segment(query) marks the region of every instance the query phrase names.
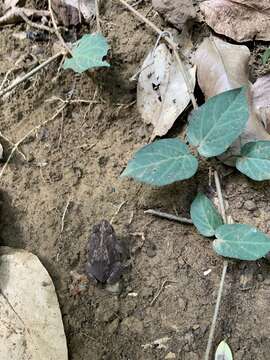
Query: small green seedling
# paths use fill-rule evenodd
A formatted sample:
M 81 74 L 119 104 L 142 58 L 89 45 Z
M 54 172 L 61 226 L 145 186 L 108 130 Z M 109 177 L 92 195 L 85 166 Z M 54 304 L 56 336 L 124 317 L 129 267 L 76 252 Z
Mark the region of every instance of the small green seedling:
M 244 260 L 256 260 L 265 256 L 270 250 L 270 238 L 257 229 L 245 224 L 224 224 L 220 215 L 217 210 L 207 196 L 201 193 L 199 193 L 191 205 L 191 217 L 193 222 L 199 233 L 205 236 L 215 236 L 215 240 L 213 242 L 213 248 L 217 254 L 226 257 Z
M 94 34 L 87 34 L 85 35 L 73 45 L 72 52 L 72 57 L 66 59 L 63 65 L 63 69 L 73 69 L 76 73 L 81 73 L 92 68 L 105 67 L 110 67 L 109 63 L 104 60 L 106 58 L 109 48 L 106 38 L 102 35 L 98 33 Z
M 188 125 L 187 136 L 189 143 L 195 147 L 200 155 L 209 158 L 223 154 L 245 129 L 249 116 L 249 108 L 247 98 L 247 88 L 244 87 L 227 91 L 211 98 L 194 112 Z M 193 222 L 197 229 L 203 236 L 209 237 L 216 236 L 212 246 L 218 254 L 227 257 L 245 260 L 256 260 L 266 255 L 270 250 L 270 238 L 255 228 L 242 224 L 223 224 L 222 218 L 209 199 L 204 194 L 199 193 L 191 205 L 191 215 Z M 162 186 L 192 177 L 198 169 L 198 162 L 196 157 L 191 154 L 187 145 L 178 139 L 162 139 L 141 148 L 135 155 L 121 175 L 131 177 L 138 181 L 155 186 Z M 241 152 L 236 161 L 236 168 L 251 179 L 259 181 L 270 179 L 270 141 L 247 142 L 242 148 Z
M 219 345 L 216 351 L 215 356 L 215 360 L 233 360 L 233 356 L 230 348 L 226 342 L 224 341 L 222 341 Z

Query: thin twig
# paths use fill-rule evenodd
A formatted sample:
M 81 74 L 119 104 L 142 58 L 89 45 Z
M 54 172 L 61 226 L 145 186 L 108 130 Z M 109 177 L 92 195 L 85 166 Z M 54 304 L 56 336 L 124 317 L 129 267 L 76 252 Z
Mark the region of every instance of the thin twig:
M 48 59 L 47 60 L 36 67 L 22 77 L 17 78 L 11 85 L 7 87 L 0 91 L 0 97 L 1 97 L 12 90 L 21 83 L 23 82 L 35 74 L 43 68 L 59 57 L 64 55 L 63 52 L 59 52 Z
M 178 45 L 172 40 L 170 36 L 166 35 L 165 34 L 164 38 L 169 45 L 170 45 L 173 50 L 175 56 L 180 70 L 183 77 L 194 108 L 195 109 L 199 108 L 198 107 L 193 91 L 189 75 L 178 53 Z M 157 26 L 148 19 L 141 14 L 124 0 L 119 0 L 119 2 L 123 5 L 137 17 L 146 24 L 150 27 L 157 33 L 161 36 L 165 33 L 164 32 L 160 30 Z
M 55 33 L 63 47 L 65 48 L 70 55 L 72 55 L 71 49 L 68 46 L 65 42 L 59 31 L 54 17 L 53 10 L 51 4 L 51 0 L 48 0 L 48 6 L 50 13 L 52 22 L 55 32 Z
M 217 298 L 216 303 L 215 309 L 213 317 L 210 331 L 208 341 L 207 347 L 205 355 L 205 360 L 209 360 L 211 350 L 213 341 L 215 328 L 219 311 L 222 296 L 225 280 L 226 274 L 228 266 L 228 261 L 225 260 L 224 262 L 222 274 Z
M 126 205 L 127 201 L 123 201 L 118 207 L 116 211 L 113 215 L 110 221 L 110 222 L 112 225 L 116 216 L 117 216 L 121 209 L 124 205 L 125 203 Z
M 181 217 L 171 214 L 167 213 L 152 209 L 149 209 L 143 212 L 146 214 L 149 214 L 164 218 L 175 221 L 188 224 L 193 224 L 192 220 L 187 218 Z
M 0 132 L 0 137 L 2 138 L 7 142 L 13 147 L 16 145 L 11 141 L 4 135 Z M 25 161 L 26 159 L 26 157 L 18 148 L 17 151 L 21 156 Z
M 160 295 L 164 288 L 166 284 L 172 283 L 176 283 L 175 281 L 165 280 L 162 284 L 160 288 L 150 303 L 150 306 L 154 306 L 153 305 L 156 301 Z
M 18 15 L 29 25 L 34 28 L 35 28 L 53 33 L 55 32 L 55 30 L 45 25 L 41 24 L 37 24 L 33 22 L 30 20 L 29 19 L 23 11 L 23 8 L 22 10 L 18 12 Z
M 95 0 L 95 6 L 96 16 L 97 32 L 100 33 L 101 33 L 100 17 L 99 8 L 99 0 Z
M 71 201 L 71 199 L 69 198 L 66 204 L 62 215 L 61 222 L 61 229 L 60 233 L 62 233 L 64 229 L 64 224 L 66 213 L 68 209 L 69 205 Z
M 223 292 L 226 274 L 228 266 L 228 262 L 229 261 L 225 260 L 223 265 L 223 269 L 219 287 L 218 295 L 217 298 L 213 317 L 210 330 L 209 335 L 206 352 L 205 353 L 205 360 L 209 360 L 210 354 L 212 347 L 214 336 L 215 329 L 218 315 L 222 296 Z M 225 209 L 224 200 L 221 188 L 220 180 L 217 171 L 215 171 L 214 174 L 215 183 L 221 212 L 224 223 L 227 223 L 227 218 Z

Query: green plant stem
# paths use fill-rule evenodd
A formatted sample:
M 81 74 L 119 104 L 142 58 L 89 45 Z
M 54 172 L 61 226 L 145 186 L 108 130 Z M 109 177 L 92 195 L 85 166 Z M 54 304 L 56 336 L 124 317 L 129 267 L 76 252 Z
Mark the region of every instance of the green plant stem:
M 214 177 L 217 193 L 218 198 L 220 207 L 220 210 L 224 223 L 227 223 L 227 219 L 225 207 L 224 200 L 222 192 L 220 180 L 217 171 L 214 171 Z
M 215 329 L 218 315 L 220 307 L 222 297 L 224 286 L 228 265 L 228 261 L 226 260 L 225 260 L 223 265 L 223 269 L 221 279 L 219 286 L 219 289 L 215 307 L 215 309 L 212 321 L 208 340 L 207 347 L 204 360 L 209 360 L 213 342 Z M 219 177 L 217 171 L 215 171 L 214 174 L 215 183 L 219 202 L 221 214 L 223 219 L 224 223 L 227 223 L 227 218 L 225 208 L 224 200 L 223 196 Z

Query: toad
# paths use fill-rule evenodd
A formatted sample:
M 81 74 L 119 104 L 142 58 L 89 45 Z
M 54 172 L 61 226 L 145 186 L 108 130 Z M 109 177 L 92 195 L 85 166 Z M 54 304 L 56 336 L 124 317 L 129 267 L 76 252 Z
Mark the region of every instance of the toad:
M 111 284 L 115 283 L 119 280 L 123 270 L 123 265 L 122 267 L 121 261 L 123 254 L 123 250 L 122 245 L 117 238 L 114 230 L 110 223 L 106 220 L 102 220 L 99 224 L 93 226 L 93 228 L 88 244 L 88 261 L 86 265 L 86 273 L 88 277 L 94 279 L 95 282 L 98 282 Z

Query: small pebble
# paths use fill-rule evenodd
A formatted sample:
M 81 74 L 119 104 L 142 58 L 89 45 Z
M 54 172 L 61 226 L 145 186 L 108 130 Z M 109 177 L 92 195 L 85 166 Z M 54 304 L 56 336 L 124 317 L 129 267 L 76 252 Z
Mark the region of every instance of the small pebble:
M 244 206 L 245 209 L 251 211 L 256 210 L 257 208 L 257 207 L 254 201 L 250 200 L 246 200 L 248 201 L 245 201 Z
M 176 359 L 176 357 L 175 353 L 171 352 L 170 352 L 165 356 L 165 360 L 174 359 Z

